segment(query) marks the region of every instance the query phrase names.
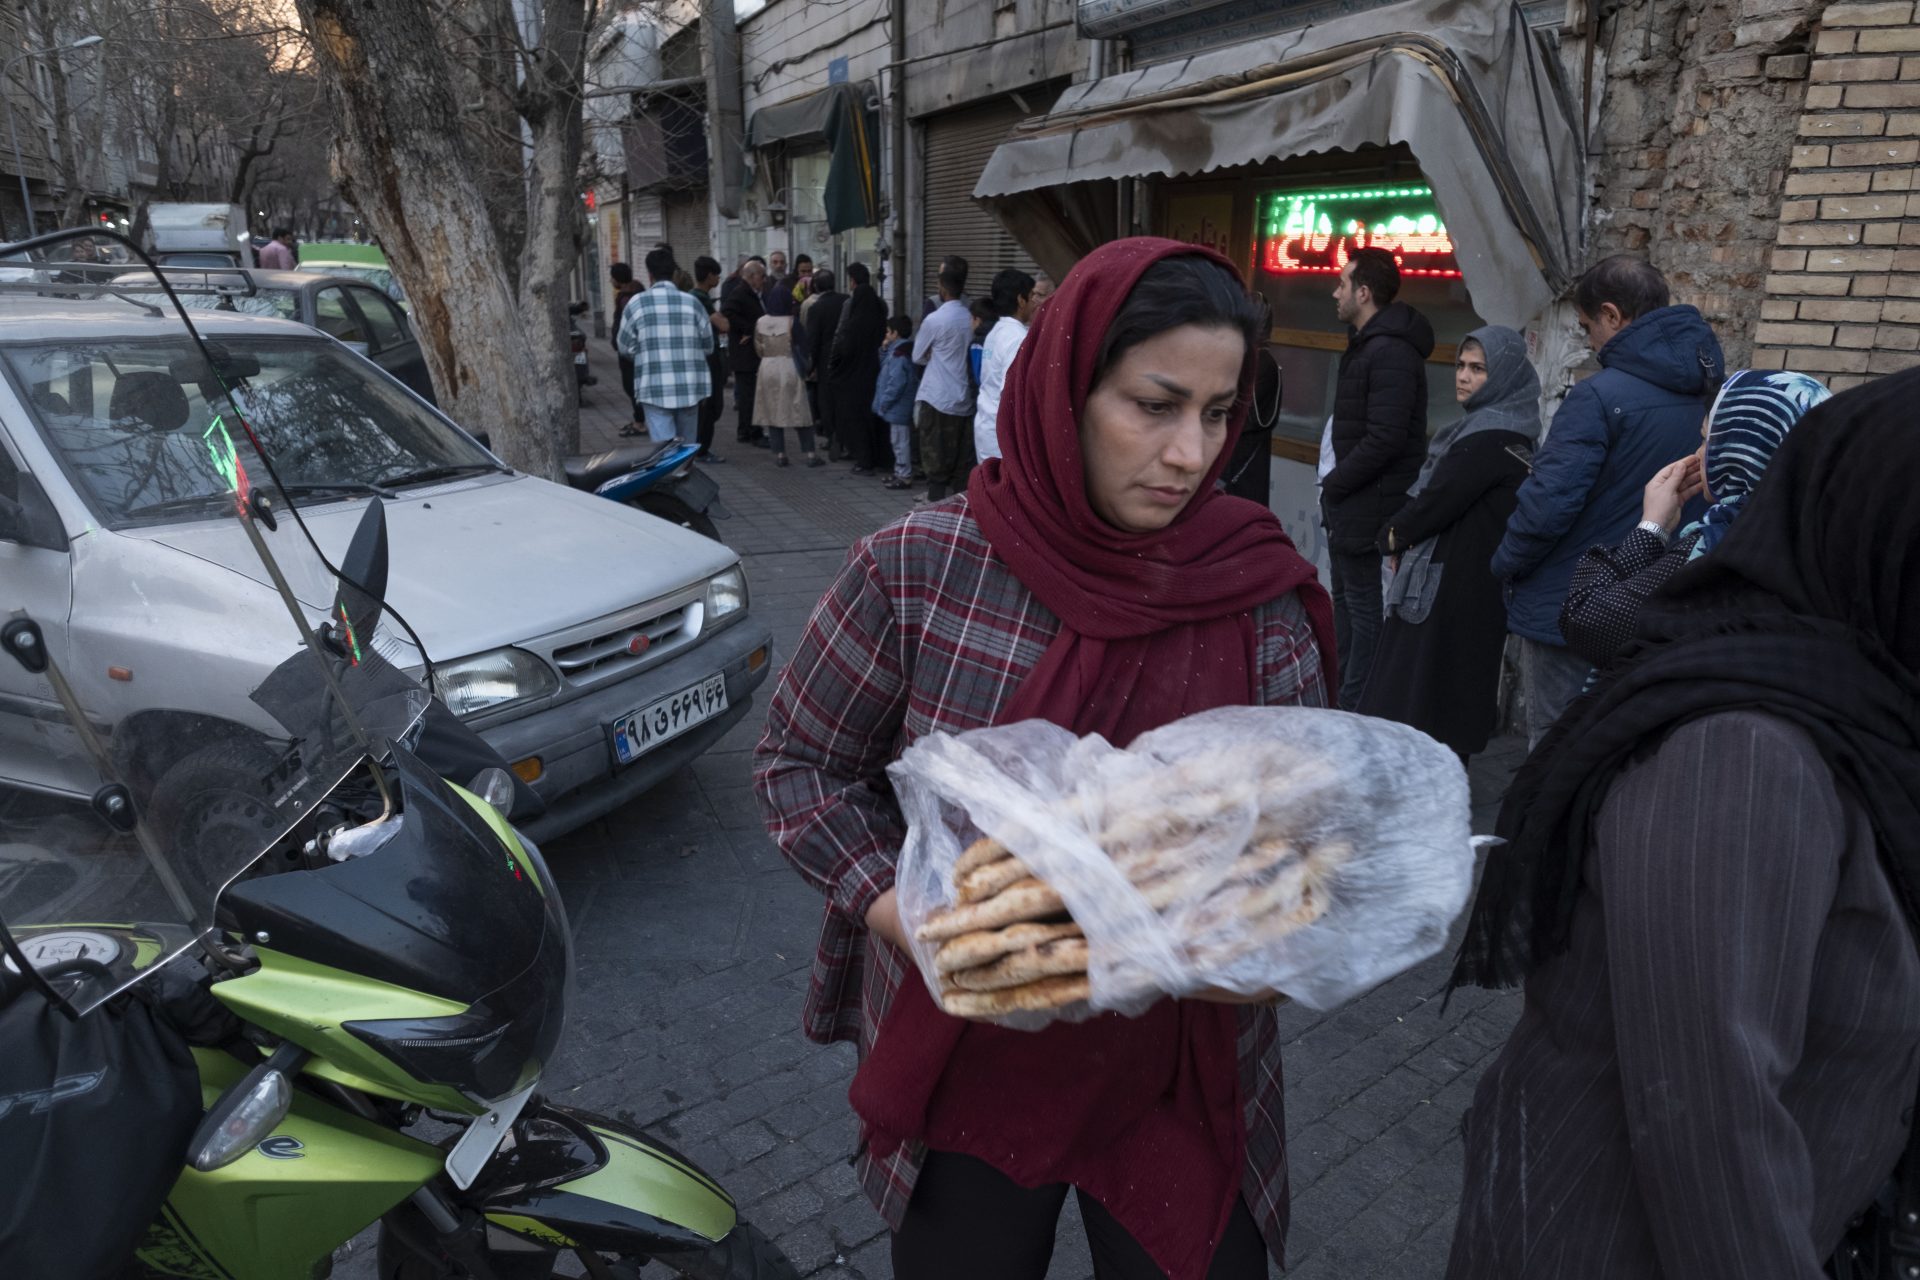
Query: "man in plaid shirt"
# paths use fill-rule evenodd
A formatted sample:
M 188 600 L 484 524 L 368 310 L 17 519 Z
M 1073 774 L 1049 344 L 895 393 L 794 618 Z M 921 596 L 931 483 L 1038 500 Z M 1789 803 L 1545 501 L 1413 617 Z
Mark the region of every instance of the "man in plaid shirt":
M 711 392 L 711 375 L 706 356 L 714 349 L 714 330 L 698 300 L 678 289 L 671 281 L 676 266 L 671 250 L 660 246 L 647 254 L 645 264 L 651 286 L 627 304 L 616 340 L 617 349 L 634 362 L 634 397 L 637 411 L 645 420 L 651 440 L 659 443 L 692 442 L 696 436 L 700 403 Z

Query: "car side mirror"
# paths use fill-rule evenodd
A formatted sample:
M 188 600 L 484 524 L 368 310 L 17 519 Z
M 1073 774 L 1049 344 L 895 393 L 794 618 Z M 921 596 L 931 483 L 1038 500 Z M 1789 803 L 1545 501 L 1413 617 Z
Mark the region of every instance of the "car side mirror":
M 60 552 L 69 550 L 69 539 L 57 512 L 41 485 L 30 475 L 22 473 L 17 478 L 17 499 L 0 494 L 0 540 Z

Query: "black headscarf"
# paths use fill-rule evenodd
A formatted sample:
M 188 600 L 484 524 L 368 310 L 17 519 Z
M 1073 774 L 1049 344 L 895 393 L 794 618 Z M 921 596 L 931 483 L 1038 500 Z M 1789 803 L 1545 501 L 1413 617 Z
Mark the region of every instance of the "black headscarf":
M 1517 774 L 1495 829 L 1507 842 L 1492 851 L 1454 972 L 1454 985 L 1510 986 L 1565 948 L 1598 811 L 1617 775 L 1690 720 L 1725 711 L 1756 710 L 1783 718 L 1806 730 L 1843 791 L 1863 806 L 1872 821 L 1881 858 L 1912 919 L 1920 923 L 1920 620 L 1920 431 L 1911 409 L 1920 397 L 1920 368 L 1850 390 L 1811 410 L 1786 440 L 1719 549 L 1676 574 L 1643 611 L 1635 643 L 1562 718 Z

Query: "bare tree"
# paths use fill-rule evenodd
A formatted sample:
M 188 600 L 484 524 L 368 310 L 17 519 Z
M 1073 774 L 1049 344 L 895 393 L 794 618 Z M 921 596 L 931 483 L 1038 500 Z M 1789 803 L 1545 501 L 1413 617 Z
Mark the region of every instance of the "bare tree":
M 592 0 L 525 0 L 517 15 L 506 0 L 473 0 L 439 6 L 427 0 L 295 0 L 335 120 L 334 169 L 339 186 L 366 218 L 405 288 L 441 405 L 467 426 L 487 431 L 504 458 L 526 471 L 558 479 L 560 448 L 577 440 L 578 414 L 572 388 L 567 320 L 568 280 L 579 250 L 581 230 L 576 178 L 581 150 L 581 76 Z M 509 140 L 521 144 L 516 164 Z

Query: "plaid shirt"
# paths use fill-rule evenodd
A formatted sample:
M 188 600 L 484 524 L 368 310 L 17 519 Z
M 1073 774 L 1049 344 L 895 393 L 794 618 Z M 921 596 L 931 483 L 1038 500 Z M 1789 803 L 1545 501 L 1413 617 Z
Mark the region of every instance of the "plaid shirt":
M 767 731 L 755 751 L 754 783 L 768 829 L 788 860 L 828 900 L 804 1016 L 804 1032 L 815 1041 L 855 1040 L 865 1056 L 900 984 L 914 972 L 910 956 L 870 937 L 863 923 L 871 903 L 891 886 L 905 827 L 884 770 L 914 739 L 931 732 L 959 732 L 989 725 L 1056 636 L 1060 623 L 993 555 L 962 494 L 909 515 L 853 546 L 847 564 L 816 608 L 771 700 Z M 1239 1053 L 1248 1163 L 1242 1192 L 1276 1259 L 1281 1256 L 1288 1214 L 1279 1045 L 1273 1009 L 1250 1006 L 1241 1012 Z M 1291 592 L 1254 612 L 1263 705 L 1327 705 L 1327 694 L 1310 624 Z M 863 1149 L 856 1165 L 863 1185 L 887 1223 L 898 1228 L 926 1151 L 913 1145 L 882 1162 Z
M 706 357 L 715 347 L 713 328 L 698 300 L 676 288 L 666 280 L 633 297 L 626 306 L 615 343 L 620 353 L 634 360 L 634 402 L 666 408 L 681 408 L 697 404 L 712 393 L 712 376 Z

